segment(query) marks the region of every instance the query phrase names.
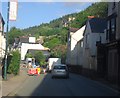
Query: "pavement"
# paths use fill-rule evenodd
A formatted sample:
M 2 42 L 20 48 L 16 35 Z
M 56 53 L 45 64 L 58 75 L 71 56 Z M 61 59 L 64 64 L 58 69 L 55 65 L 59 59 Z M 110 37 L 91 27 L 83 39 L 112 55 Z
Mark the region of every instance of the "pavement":
M 20 87 L 25 80 L 26 80 L 28 76 L 27 73 L 27 69 L 23 68 L 20 69 L 20 74 L 16 76 L 9 76 L 8 74 L 7 79 L 6 81 L 5 81 L 1 79 L 1 84 L 2 92 L 1 90 L 2 96 L 7 96 L 13 91 Z M 1 78 L 2 78 L 2 77 L 1 76 Z

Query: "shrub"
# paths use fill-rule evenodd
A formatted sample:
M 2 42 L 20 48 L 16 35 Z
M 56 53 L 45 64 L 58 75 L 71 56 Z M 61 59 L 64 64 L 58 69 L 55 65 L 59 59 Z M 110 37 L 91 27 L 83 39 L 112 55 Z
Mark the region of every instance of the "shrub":
M 41 51 L 36 51 L 34 56 L 36 61 L 41 65 L 47 64 L 45 62 L 46 57 L 45 59 L 45 57 Z
M 12 54 L 12 58 L 10 64 L 8 68 L 8 72 L 11 74 L 17 75 L 18 73 L 19 75 L 20 62 L 20 54 L 18 50 L 16 51 L 14 51 L 10 54 Z
M 31 53 L 27 53 L 25 57 L 26 58 L 33 58 L 33 55 Z

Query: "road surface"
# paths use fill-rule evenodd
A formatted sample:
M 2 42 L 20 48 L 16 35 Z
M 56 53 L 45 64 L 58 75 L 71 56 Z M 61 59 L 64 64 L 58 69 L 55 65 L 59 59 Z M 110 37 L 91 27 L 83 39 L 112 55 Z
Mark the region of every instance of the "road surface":
M 74 74 L 70 74 L 70 78 L 68 79 L 57 78 L 53 79 L 51 78 L 51 74 L 49 74 L 43 75 L 43 74 L 39 76 L 29 76 L 27 80 L 23 83 L 24 84 L 19 87 L 21 88 L 19 88 L 13 92 L 15 96 L 117 96 L 118 94 L 117 92 L 110 88 L 104 85 L 92 80 L 90 80 L 86 78 L 79 75 Z

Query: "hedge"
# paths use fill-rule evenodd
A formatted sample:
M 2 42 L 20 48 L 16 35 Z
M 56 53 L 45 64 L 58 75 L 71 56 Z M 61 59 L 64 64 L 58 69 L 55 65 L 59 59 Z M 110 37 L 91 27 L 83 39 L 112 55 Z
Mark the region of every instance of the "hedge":
M 11 74 L 17 75 L 18 73 L 19 75 L 20 62 L 20 54 L 18 50 L 14 51 L 10 54 L 12 54 L 12 58 L 10 64 L 8 68 L 8 72 Z

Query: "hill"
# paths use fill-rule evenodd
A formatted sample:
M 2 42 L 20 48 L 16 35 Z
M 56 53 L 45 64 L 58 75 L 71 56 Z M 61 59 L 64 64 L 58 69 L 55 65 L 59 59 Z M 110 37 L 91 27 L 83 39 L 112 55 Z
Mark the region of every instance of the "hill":
M 74 19 L 71 23 L 69 23 L 71 27 L 79 28 L 83 26 L 85 23 L 87 19 L 87 16 L 94 16 L 104 18 L 107 16 L 107 3 L 105 2 L 101 2 L 97 3 L 94 3 L 90 6 L 84 10 L 78 13 L 74 13 L 66 15 L 60 18 L 50 21 L 50 23 L 44 23 L 40 25 L 31 27 L 29 28 L 27 28 L 21 31 L 24 32 L 26 34 L 31 34 L 37 37 L 37 36 L 41 35 L 46 36 L 53 35 L 59 33 L 60 33 L 63 23 L 63 19 L 64 20 L 68 21 L 68 18 L 71 17 L 75 17 L 75 21 Z
M 60 18 L 50 21 L 50 23 L 44 23 L 37 26 L 30 27 L 25 29 L 21 30 L 18 29 L 18 30 L 14 28 L 11 29 L 9 35 L 9 42 L 14 42 L 13 41 L 14 37 L 16 37 L 24 35 L 29 36 L 29 35 L 31 36 L 35 36 L 37 38 L 40 36 L 46 36 L 44 40 L 43 46 L 44 45 L 46 47 L 50 48 L 52 52 L 51 51 L 53 57 L 54 56 L 59 57 L 66 57 L 64 56 L 63 56 L 64 54 L 65 56 L 66 50 L 64 52 L 63 49 L 67 49 L 64 47 L 68 47 L 66 46 L 67 42 L 67 34 L 69 29 L 68 29 L 69 27 L 80 28 L 86 23 L 88 15 L 89 16 L 93 16 L 102 18 L 106 18 L 107 16 L 107 2 L 97 2 L 99 3 L 94 3 L 90 6 L 84 10 L 78 13 L 74 13 L 67 15 L 64 16 Z M 69 26 L 65 27 L 64 28 L 64 23 L 66 22 Z M 74 16 L 74 20 L 69 22 L 69 18 L 73 18 Z M 17 32 L 17 31 L 19 32 L 15 34 L 12 32 Z M 63 55 L 61 56 L 61 54 L 62 52 Z M 13 43 L 9 43 L 11 44 Z M 60 51 L 61 50 L 62 50 L 61 52 Z M 22 34 L 19 34 L 20 33 Z M 58 48 L 60 49 L 57 49 Z

